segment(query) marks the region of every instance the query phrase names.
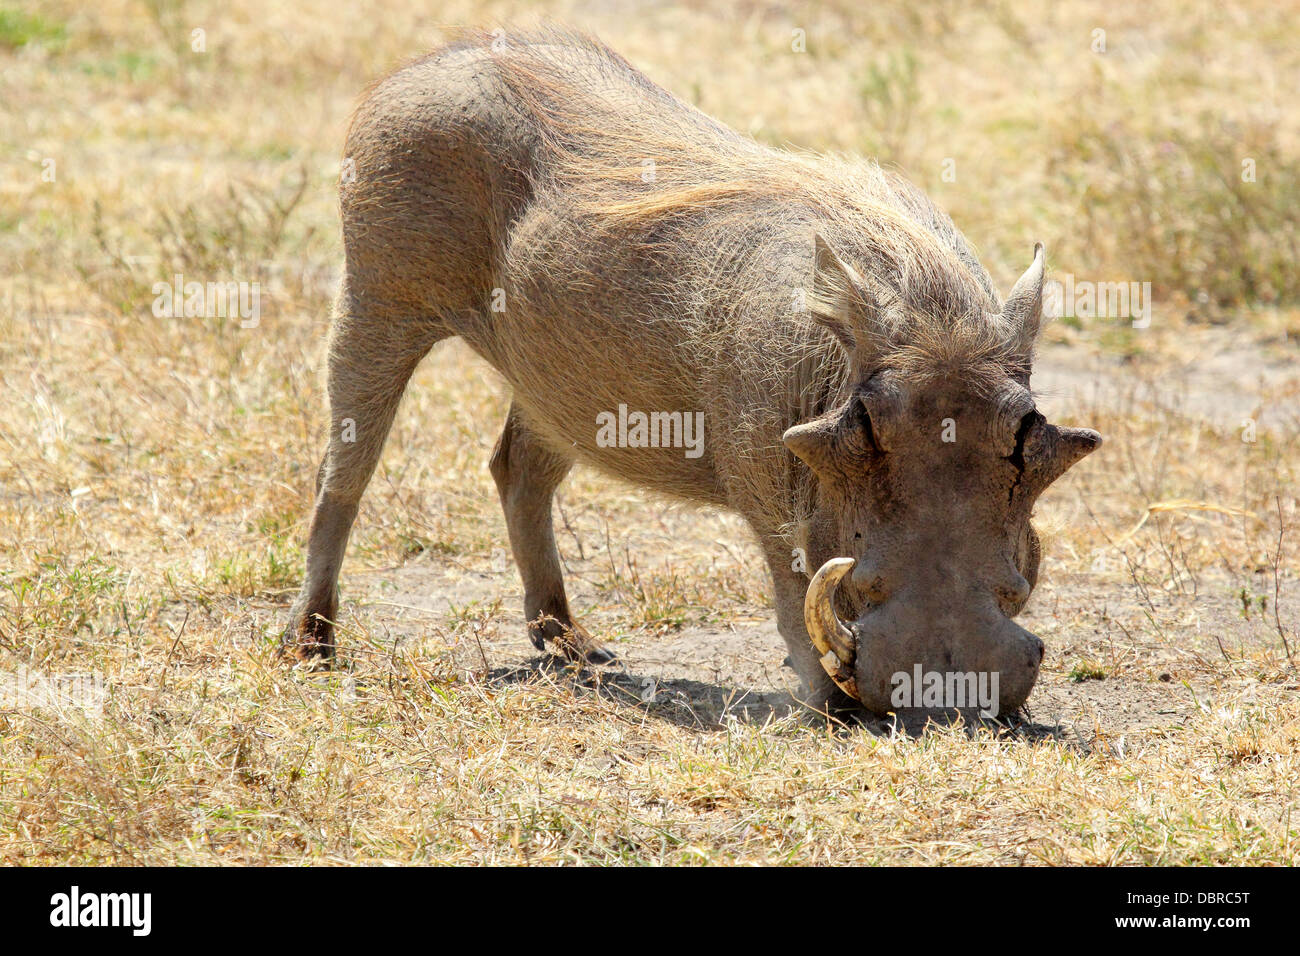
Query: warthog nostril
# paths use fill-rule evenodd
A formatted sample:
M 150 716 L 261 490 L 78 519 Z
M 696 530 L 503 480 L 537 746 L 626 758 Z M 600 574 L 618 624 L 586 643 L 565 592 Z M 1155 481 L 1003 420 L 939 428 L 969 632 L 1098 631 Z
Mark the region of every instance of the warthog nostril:
M 1040 665 L 1045 656 L 1045 644 L 1041 639 L 1034 635 L 1030 635 L 1031 645 L 1031 654 L 1034 649 L 1037 653 L 1036 660 L 1032 658 L 1028 666 L 1034 668 Z

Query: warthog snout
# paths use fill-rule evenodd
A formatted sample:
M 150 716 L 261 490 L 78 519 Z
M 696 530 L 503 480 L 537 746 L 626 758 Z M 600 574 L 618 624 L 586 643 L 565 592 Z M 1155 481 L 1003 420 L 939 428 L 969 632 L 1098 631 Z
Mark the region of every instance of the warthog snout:
M 990 592 L 982 601 L 903 589 L 888 595 L 876 595 L 857 619 L 846 624 L 835 611 L 837 588 L 857 563 L 852 557 L 829 559 L 812 579 L 805 599 L 805 623 L 828 674 L 845 691 L 877 714 L 907 708 L 941 709 L 976 708 L 988 716 L 1013 712 L 1025 702 L 1034 686 L 1045 650 L 1042 640 L 1013 621 L 1001 610 L 1002 596 Z M 1028 594 L 1028 581 L 1014 597 L 1020 604 Z

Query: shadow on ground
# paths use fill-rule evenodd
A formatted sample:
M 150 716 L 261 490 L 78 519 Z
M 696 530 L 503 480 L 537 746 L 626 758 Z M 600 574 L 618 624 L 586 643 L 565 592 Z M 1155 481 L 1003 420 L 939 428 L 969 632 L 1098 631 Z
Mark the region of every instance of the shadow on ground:
M 823 725 L 828 716 L 802 707 L 791 693 L 683 677 L 663 678 L 619 664 L 603 667 L 580 666 L 545 653 L 513 664 L 494 667 L 483 678 L 488 685 L 531 683 L 564 686 L 579 695 L 595 694 L 610 702 L 687 729 L 721 730 L 729 719 L 756 725 L 793 716 L 811 725 Z M 982 718 L 974 709 L 935 711 L 908 708 L 882 718 L 861 709 L 836 713 L 829 718 L 848 732 L 861 729 L 880 737 L 902 735 L 917 738 L 934 729 L 960 728 L 971 737 L 987 732 L 999 738 L 1031 742 L 1049 740 L 1089 750 L 1104 736 L 1098 724 L 1085 728 L 1063 718 L 1065 699 L 1087 697 L 1100 707 L 1114 706 L 1106 697 L 1132 696 L 1132 687 L 1119 690 L 1121 682 L 1111 682 L 1117 693 L 1099 693 L 1100 681 L 1088 695 L 1048 691 L 1034 705 L 997 719 Z M 1171 708 L 1166 712 L 1171 718 L 1190 717 L 1193 707 Z

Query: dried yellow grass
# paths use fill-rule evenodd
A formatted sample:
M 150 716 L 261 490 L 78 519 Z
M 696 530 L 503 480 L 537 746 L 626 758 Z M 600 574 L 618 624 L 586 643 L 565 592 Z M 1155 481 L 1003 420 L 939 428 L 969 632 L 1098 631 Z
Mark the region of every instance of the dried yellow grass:
M 274 643 L 301 573 L 303 526 L 325 423 L 318 362 L 338 250 L 334 185 L 348 109 L 370 79 L 439 42 L 443 23 L 490 22 L 511 9 L 461 0 L 436 9 L 384 0 L 362 17 L 310 0 L 180 4 L 144 18 L 136 2 L 39 0 L 22 9 L 63 29 L 0 36 L 0 162 L 0 442 L 0 663 L 55 678 L 100 677 L 102 708 L 0 703 L 0 863 L 549 863 L 1294 864 L 1300 719 L 1295 668 L 1280 639 L 1298 630 L 1300 435 L 1294 306 L 1272 296 L 1267 273 L 1246 308 L 1222 304 L 1223 328 L 1203 327 L 1194 285 L 1244 297 L 1190 248 L 1146 333 L 1099 321 L 1054 326 L 1040 370 L 1099 367 L 1096 400 L 1045 398 L 1067 423 L 1098 427 L 1108 444 L 1042 501 L 1046 581 L 1029 608 L 1049 647 L 1041 691 L 1065 693 L 1076 660 L 1106 674 L 1080 690 L 1168 701 L 1172 714 L 1085 702 L 1060 730 L 1011 734 L 941 725 L 919 734 L 748 716 L 738 700 L 722 716 L 640 699 L 639 688 L 541 667 L 504 673 L 529 657 L 508 576 L 490 577 L 505 533 L 485 463 L 507 403 L 489 372 L 456 345 L 438 350 L 418 372 L 363 508 L 343 576 L 343 670 L 308 676 L 277 664 Z M 887 134 L 900 161 L 976 243 L 1002 289 L 1016 276 L 1035 237 L 1054 252 L 1049 267 L 1105 280 L 1158 257 L 1165 235 L 1107 219 L 1134 199 L 1086 147 L 1111 128 L 1144 170 L 1162 156 L 1155 92 L 1182 117 L 1267 110 L 1296 86 L 1298 53 L 1278 10 L 1257 2 L 1226 23 L 1219 5 L 1170 0 L 1104 14 L 1114 56 L 1101 60 L 1085 48 L 1098 15 L 1093 5 L 959 7 L 836 3 L 757 11 L 745 4 L 650 7 L 632 18 L 562 1 L 527 10 L 594 31 L 657 80 L 764 142 L 872 153 Z M 759 560 L 728 516 L 668 508 L 582 472 L 560 493 L 559 545 L 583 588 L 587 624 L 625 647 L 632 666 L 686 628 L 744 626 L 771 618 Z M 263 280 L 269 290 L 259 326 L 153 318 L 150 285 L 177 269 L 198 278 Z M 1236 384 L 1259 398 L 1259 441 L 1246 444 L 1204 384 L 1175 408 L 1152 396 L 1187 364 L 1231 352 Z M 1178 194 L 1147 197 L 1184 238 L 1219 193 L 1194 181 Z M 455 609 L 412 615 L 391 588 L 403 573 L 438 574 Z M 1276 156 L 1295 155 L 1297 115 L 1285 108 L 1254 141 Z M 870 69 L 908 93 L 879 128 Z M 732 674 L 697 667 L 690 679 L 725 696 L 744 689 Z M 914 87 L 880 53 L 907 47 L 918 57 Z M 811 54 L 789 52 L 792 28 L 807 29 Z M 1090 117 L 1089 135 L 1062 136 L 1076 116 Z M 189 50 L 194 25 L 206 28 L 207 53 Z M 940 178 L 943 157 L 957 157 L 957 182 Z M 43 159 L 55 159 L 57 180 L 42 182 Z

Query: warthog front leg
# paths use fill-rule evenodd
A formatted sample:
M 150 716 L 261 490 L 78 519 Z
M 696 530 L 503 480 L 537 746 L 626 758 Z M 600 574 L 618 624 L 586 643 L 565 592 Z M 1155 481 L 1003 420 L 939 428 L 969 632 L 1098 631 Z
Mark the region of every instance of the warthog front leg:
M 566 658 L 604 664 L 615 659 L 613 654 L 603 648 L 582 626 L 573 621 L 569 608 L 553 529 L 552 506 L 554 491 L 573 465 L 573 459 L 550 451 L 524 424 L 516 407 L 512 405 L 489 466 L 498 488 L 507 525 L 511 548 L 525 588 L 525 612 L 530 639 L 541 650 L 549 639 Z
M 334 623 L 338 605 L 337 580 L 349 536 L 362 495 L 375 468 L 407 382 L 416 365 L 438 338 L 427 326 L 412 328 L 400 321 L 385 318 L 360 317 L 349 309 L 346 292 L 339 302 L 331 334 L 328 359 L 328 388 L 331 418 L 328 448 L 317 475 L 315 506 L 310 528 L 305 581 L 281 641 L 284 654 L 296 660 L 329 663 L 335 652 Z

